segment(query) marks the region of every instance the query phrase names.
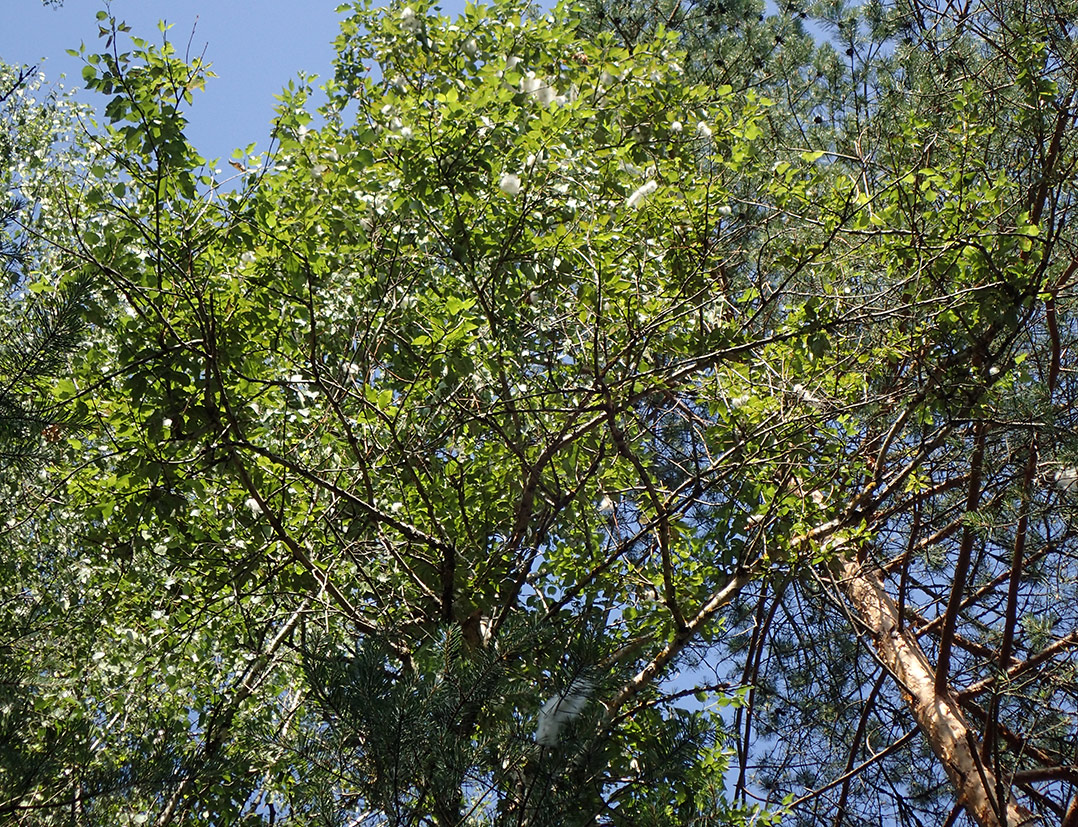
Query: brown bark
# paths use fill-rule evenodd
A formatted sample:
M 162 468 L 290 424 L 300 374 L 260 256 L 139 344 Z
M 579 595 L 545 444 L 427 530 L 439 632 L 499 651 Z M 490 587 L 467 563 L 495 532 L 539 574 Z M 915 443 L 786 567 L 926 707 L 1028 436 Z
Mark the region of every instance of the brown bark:
M 924 734 L 954 787 L 957 801 L 981 827 L 1018 827 L 1034 823 L 1034 816 L 1009 794 L 1005 802 L 998 801 L 995 793 L 998 782 L 991 769 L 982 762 L 977 738 L 948 687 L 937 693 L 935 671 L 914 636 L 900 624 L 898 610 L 877 574 L 864 568 L 855 559 L 839 556 L 832 562 L 832 574 L 861 620 L 868 628 L 880 660 L 896 680 L 920 730 Z

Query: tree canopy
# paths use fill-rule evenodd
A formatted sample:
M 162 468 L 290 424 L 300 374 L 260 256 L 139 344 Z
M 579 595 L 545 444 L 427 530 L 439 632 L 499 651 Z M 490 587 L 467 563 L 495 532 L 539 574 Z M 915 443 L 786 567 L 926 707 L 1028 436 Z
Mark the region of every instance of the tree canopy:
M 105 99 L 100 122 L 62 98 L 5 117 L 7 189 L 31 205 L 9 218 L 21 253 L 5 314 L 48 301 L 81 319 L 74 360 L 49 392 L 62 411 L 41 430 L 46 467 L 9 479 L 0 648 L 0 816 L 17 824 L 575 825 L 810 824 L 1078 824 L 1075 709 L 1078 608 L 1073 520 L 1078 480 L 1070 317 L 1077 264 L 1067 218 L 1074 185 L 1074 46 L 1068 9 L 1002 0 L 955 7 L 916 2 L 766 10 L 749 5 L 562 5 L 544 12 L 501 0 L 451 20 L 422 5 L 344 5 L 333 80 L 298 77 L 282 91 L 271 151 L 237 150 L 226 177 L 185 139 L 186 111 L 211 74 L 207 62 L 183 60 L 166 35 L 153 44 L 102 12 L 103 53 L 85 53 L 85 86 Z

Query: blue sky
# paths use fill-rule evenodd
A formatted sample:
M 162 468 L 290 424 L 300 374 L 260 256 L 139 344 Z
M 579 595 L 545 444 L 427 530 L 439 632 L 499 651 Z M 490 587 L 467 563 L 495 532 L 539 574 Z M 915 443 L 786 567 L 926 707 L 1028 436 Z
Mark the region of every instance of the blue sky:
M 204 94 L 197 96 L 189 117 L 188 137 L 206 158 L 228 158 L 232 150 L 256 142 L 260 150 L 267 148 L 276 93 L 301 70 L 329 78 L 339 17 L 335 11 L 341 0 L 115 0 L 109 5 L 113 15 L 131 25 L 132 34 L 154 42 L 161 40 L 156 22 L 163 19 L 173 24 L 168 36 L 182 54 L 189 42 L 192 54 L 205 53 L 218 77 L 210 81 Z M 60 8 L 45 7 L 40 0 L 5 0 L 0 35 L 0 58 L 9 63 L 39 65 L 51 81 L 66 73 L 66 85 L 81 88 L 82 61 L 65 53 L 85 42 L 88 51 L 103 51 L 104 41 L 98 39 L 96 13 L 106 6 L 103 0 L 66 0 Z M 440 5 L 447 13 L 456 14 L 463 8 L 463 0 L 450 0 Z

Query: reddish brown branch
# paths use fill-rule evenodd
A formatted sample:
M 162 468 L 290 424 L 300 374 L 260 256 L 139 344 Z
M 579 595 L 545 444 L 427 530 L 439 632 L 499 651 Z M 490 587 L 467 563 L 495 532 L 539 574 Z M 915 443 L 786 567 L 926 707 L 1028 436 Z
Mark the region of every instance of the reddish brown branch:
M 1006 670 L 1010 662 L 1017 622 L 1019 591 L 1029 520 L 1030 502 L 1038 455 L 1036 432 L 1030 440 L 1029 452 L 1024 475 L 1019 519 L 1017 524 L 1009 578 L 1007 602 L 1003 635 L 997 665 L 1001 671 Z M 988 760 L 995 743 L 995 731 L 998 715 L 998 696 L 993 696 L 984 733 L 984 758 Z
M 947 690 L 950 658 L 958 615 L 962 602 L 962 596 L 969 573 L 972 551 L 976 535 L 973 525 L 967 524 L 964 528 L 951 591 L 944 617 L 935 676 L 935 695 L 943 695 Z M 979 422 L 975 427 L 974 448 L 971 460 L 971 471 L 965 512 L 970 516 L 976 511 L 980 498 L 985 439 L 985 426 Z
M 1078 643 L 1078 630 L 1057 640 L 1032 657 L 1011 666 L 1006 673 L 1006 680 L 1012 680 L 1022 674 L 1036 668 L 1059 653 L 1068 649 Z M 996 676 L 990 676 L 966 688 L 959 693 L 961 699 L 971 698 L 995 685 L 1000 679 Z

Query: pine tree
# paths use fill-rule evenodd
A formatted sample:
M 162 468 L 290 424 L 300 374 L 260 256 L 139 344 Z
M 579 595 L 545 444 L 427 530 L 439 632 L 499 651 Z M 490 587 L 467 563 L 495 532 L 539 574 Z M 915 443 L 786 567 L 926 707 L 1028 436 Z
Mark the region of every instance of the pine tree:
M 43 445 L 57 442 L 79 423 L 68 408 L 58 405 L 51 397 L 50 382 L 63 374 L 85 324 L 82 306 L 90 285 L 85 279 L 74 283 L 49 300 L 28 294 L 27 267 L 28 243 L 25 222 L 32 210 L 21 191 L 21 170 L 31 149 L 47 146 L 51 138 L 44 123 L 55 110 L 49 99 L 40 105 L 31 97 L 41 86 L 35 67 L 0 67 L 0 180 L 4 184 L 0 214 L 0 287 L 4 291 L 0 325 L 0 464 L 23 472 L 41 452 Z

